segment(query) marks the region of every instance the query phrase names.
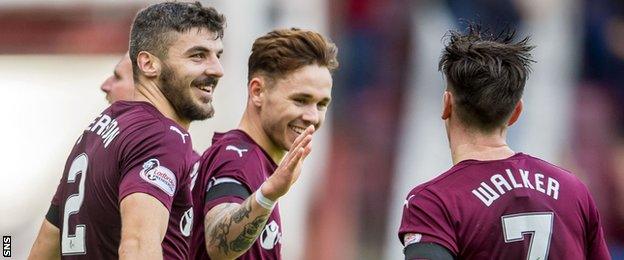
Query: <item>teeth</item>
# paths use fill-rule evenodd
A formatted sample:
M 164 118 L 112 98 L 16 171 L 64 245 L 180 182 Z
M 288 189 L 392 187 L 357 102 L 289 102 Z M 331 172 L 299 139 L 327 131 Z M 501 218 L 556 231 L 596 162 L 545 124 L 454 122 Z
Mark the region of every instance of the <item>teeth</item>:
M 290 126 L 290 128 L 298 134 L 300 134 L 304 132 L 305 130 L 305 128 L 298 127 L 294 126 Z
M 210 91 L 211 88 L 208 86 L 198 86 L 199 89 L 203 91 L 208 91 L 206 92 Z

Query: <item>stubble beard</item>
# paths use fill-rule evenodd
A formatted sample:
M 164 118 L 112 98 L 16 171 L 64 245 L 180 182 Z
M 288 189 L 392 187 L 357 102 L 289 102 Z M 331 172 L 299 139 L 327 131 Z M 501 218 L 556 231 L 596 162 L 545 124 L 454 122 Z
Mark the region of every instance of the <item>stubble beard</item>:
M 179 117 L 189 121 L 204 120 L 210 118 L 214 115 L 214 109 L 211 103 L 206 104 L 206 108 L 204 108 L 193 100 L 192 94 L 190 88 L 193 86 L 188 86 L 177 77 L 174 71 L 167 64 L 163 64 L 163 67 L 160 79 L 161 89 L 163 93 L 174 109 Z

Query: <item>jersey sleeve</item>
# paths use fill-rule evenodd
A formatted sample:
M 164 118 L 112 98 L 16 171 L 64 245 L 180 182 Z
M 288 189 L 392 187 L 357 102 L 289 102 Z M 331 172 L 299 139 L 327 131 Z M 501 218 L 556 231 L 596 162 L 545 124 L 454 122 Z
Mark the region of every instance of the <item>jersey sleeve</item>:
M 217 180 L 230 179 L 237 182 L 250 192 L 250 194 L 254 192 L 249 180 L 249 174 L 256 174 L 261 171 L 253 167 L 254 164 L 252 156 L 239 157 L 236 153 L 230 151 L 226 151 L 224 147 L 220 147 L 217 155 L 217 159 L 215 161 L 219 163 L 219 167 L 215 168 L 214 172 L 210 173 L 211 177 L 210 181 L 204 186 L 204 192 L 208 192 L 210 188 L 214 185 Z M 242 203 L 246 198 L 236 194 L 232 194 L 209 200 L 204 201 L 203 212 L 204 215 L 211 209 L 217 205 L 224 203 Z
M 62 180 L 60 180 L 54 195 L 51 201 L 51 205 L 58 206 L 59 206 L 61 202 L 62 190 L 63 182 L 62 184 L 63 178 L 60 179 Z
M 122 152 L 121 178 L 119 185 L 119 204 L 127 196 L 134 193 L 145 193 L 159 200 L 170 212 L 174 197 L 180 188 L 185 187 L 182 182 L 187 179 L 184 174 L 189 174 L 186 157 L 188 150 L 188 145 L 183 142 L 178 133 L 171 131 L 159 125 L 136 130 L 132 135 L 128 136 L 128 143 Z
M 409 193 L 404 205 L 401 223 L 398 235 L 402 244 L 405 235 L 411 233 L 415 234 L 411 239 L 411 243 L 436 243 L 448 249 L 452 254 L 457 255 L 458 249 L 456 242 L 455 234 L 451 217 L 443 202 L 433 193 L 425 189 L 416 189 Z
M 587 237 L 586 241 L 588 241 L 587 250 L 587 259 L 604 260 L 611 259 L 605 240 L 603 231 L 598 210 L 592 198 L 588 193 L 587 199 L 589 204 L 588 211 L 588 221 L 589 219 Z

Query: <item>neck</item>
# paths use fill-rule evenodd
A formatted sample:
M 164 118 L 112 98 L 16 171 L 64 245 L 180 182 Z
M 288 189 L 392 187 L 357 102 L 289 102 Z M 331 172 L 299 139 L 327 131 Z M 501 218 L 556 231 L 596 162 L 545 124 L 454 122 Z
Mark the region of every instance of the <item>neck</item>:
M 266 133 L 262 128 L 259 118 L 257 114 L 249 111 L 249 108 L 247 108 L 244 113 L 242 118 L 238 126 L 238 129 L 246 133 L 266 152 L 276 164 L 279 164 L 285 155 L 286 151 L 280 148 L 272 142 Z
M 169 102 L 155 82 L 151 81 L 139 80 L 135 85 L 135 101 L 142 101 L 147 102 L 151 104 L 161 113 L 166 117 L 176 122 L 186 130 L 188 130 L 190 125 L 190 121 L 182 118 L 178 115 L 173 107 L 170 102 Z
M 508 158 L 514 155 L 516 153 L 506 144 L 506 129 L 498 130 L 490 134 L 486 134 L 462 128 L 449 133 L 449 140 L 452 159 L 454 165 L 462 161 L 470 159 L 479 160 L 496 160 Z

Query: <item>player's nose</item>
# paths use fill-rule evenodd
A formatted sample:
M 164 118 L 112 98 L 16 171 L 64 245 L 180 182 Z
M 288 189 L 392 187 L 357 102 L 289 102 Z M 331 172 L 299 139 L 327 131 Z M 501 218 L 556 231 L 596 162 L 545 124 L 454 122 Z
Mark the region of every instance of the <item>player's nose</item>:
M 214 57 L 210 59 L 210 60 L 207 67 L 206 66 L 205 74 L 211 76 L 215 77 L 220 78 L 224 75 L 224 72 L 223 67 L 220 61 L 217 57 Z
M 112 86 L 112 80 L 113 76 L 109 76 L 101 85 L 100 88 L 104 93 L 108 93 L 111 90 Z
M 302 115 L 302 120 L 308 125 L 312 124 L 313 125 L 317 126 L 320 122 L 321 118 L 320 111 L 319 112 L 315 105 L 309 105 L 311 106 L 307 106 L 303 114 Z

